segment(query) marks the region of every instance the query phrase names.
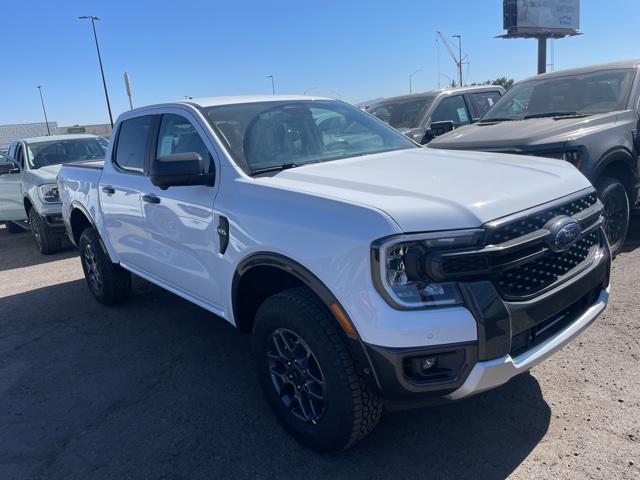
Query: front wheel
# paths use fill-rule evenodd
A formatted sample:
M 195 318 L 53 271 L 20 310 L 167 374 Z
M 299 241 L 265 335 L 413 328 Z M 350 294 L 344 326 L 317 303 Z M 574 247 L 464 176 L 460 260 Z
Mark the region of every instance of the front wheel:
M 608 177 L 603 177 L 597 182 L 596 187 L 598 195 L 604 206 L 603 214 L 604 220 L 604 229 L 610 245 L 612 256 L 614 256 L 621 250 L 626 238 L 629 222 L 630 211 L 628 195 L 624 186 L 619 180 Z
M 346 343 L 334 320 L 322 302 L 307 288 L 293 288 L 277 294 L 265 301 L 260 307 L 256 316 L 252 340 L 254 357 L 261 387 L 273 411 L 286 430 L 303 445 L 320 452 L 331 452 L 344 450 L 357 442 L 374 429 L 382 414 L 382 401 L 372 390 L 364 377 L 358 373 Z
M 127 299 L 131 291 L 131 274 L 119 265 L 112 262 L 102 248 L 97 232 L 93 228 L 89 227 L 82 232 L 79 241 L 80 256 L 85 278 L 91 292 L 100 303 L 107 305 L 114 305 Z
M 31 208 L 28 215 L 32 233 L 36 246 L 41 253 L 46 255 L 58 252 L 62 249 L 63 241 L 63 237 L 59 233 L 52 231 L 41 216 L 37 212 L 35 208 Z

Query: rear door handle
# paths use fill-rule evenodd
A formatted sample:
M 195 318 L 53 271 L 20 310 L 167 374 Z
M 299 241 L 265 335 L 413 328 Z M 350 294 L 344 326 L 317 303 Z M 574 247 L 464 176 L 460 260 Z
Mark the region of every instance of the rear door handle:
M 142 196 L 143 201 L 144 201 L 148 203 L 159 204 L 161 200 L 160 199 L 158 196 L 151 194 L 146 194 Z
M 115 193 L 115 189 L 111 186 L 106 186 L 102 187 L 102 192 L 106 194 L 111 195 Z

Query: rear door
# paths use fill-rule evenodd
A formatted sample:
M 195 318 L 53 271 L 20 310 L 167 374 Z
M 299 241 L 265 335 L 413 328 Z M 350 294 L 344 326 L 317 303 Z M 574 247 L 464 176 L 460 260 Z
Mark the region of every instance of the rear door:
M 23 203 L 21 183 L 21 170 L 18 165 L 6 157 L 0 155 L 0 161 L 4 164 L 9 163 L 15 167 L 8 173 L 0 174 L 0 221 L 14 221 L 26 219 L 26 212 Z
M 122 264 L 140 269 L 144 265 L 145 251 L 145 220 L 141 204 L 141 191 L 146 185 L 145 167 L 147 163 L 151 134 L 158 117 L 154 115 L 147 115 L 124 120 L 119 124 L 110 160 L 105 158 L 105 165 L 99 184 L 99 195 L 103 218 L 108 237 Z

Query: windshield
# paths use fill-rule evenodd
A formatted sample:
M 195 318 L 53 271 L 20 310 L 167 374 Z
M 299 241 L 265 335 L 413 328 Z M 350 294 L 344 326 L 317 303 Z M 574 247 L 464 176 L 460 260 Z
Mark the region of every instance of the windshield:
M 588 115 L 616 111 L 625 109 L 633 77 L 633 69 L 619 69 L 602 71 L 592 73 L 527 81 L 517 84 L 502 97 L 496 103 L 482 118 L 482 122 L 506 120 L 517 120 L 535 117 L 571 115 Z
M 236 104 L 203 108 L 203 113 L 238 165 L 248 173 L 255 173 L 266 169 L 292 167 L 308 163 L 322 162 L 394 150 L 420 148 L 404 136 L 358 109 L 342 102 L 326 100 L 305 100 L 301 101 L 282 101 Z
M 27 144 L 26 150 L 28 163 L 31 169 L 37 169 L 44 166 L 55 165 L 77 161 L 97 159 L 103 159 L 106 153 L 108 142 L 102 137 L 88 138 L 70 139 L 47 141 Z
M 418 128 L 421 115 L 431 104 L 434 98 L 433 96 L 422 97 L 386 102 L 382 104 L 375 105 L 368 109 L 368 112 L 395 128 Z

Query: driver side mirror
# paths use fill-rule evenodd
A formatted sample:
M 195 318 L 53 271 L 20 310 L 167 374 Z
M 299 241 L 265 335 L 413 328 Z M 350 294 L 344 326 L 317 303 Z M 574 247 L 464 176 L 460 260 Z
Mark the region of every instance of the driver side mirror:
M 215 178 L 214 173 L 205 173 L 205 161 L 197 152 L 187 152 L 161 156 L 152 161 L 149 169 L 151 183 L 156 186 L 164 190 L 172 186 L 187 186 L 200 185 L 213 186 Z
M 11 161 L 7 161 L 9 162 L 4 162 L 0 163 L 0 175 L 15 173 L 19 173 L 21 171 L 20 170 L 17 164 L 16 164 Z
M 436 137 L 440 136 L 453 130 L 454 128 L 454 121 L 440 121 L 431 123 L 429 130 L 428 129 L 421 143 L 422 145 L 428 143 Z

